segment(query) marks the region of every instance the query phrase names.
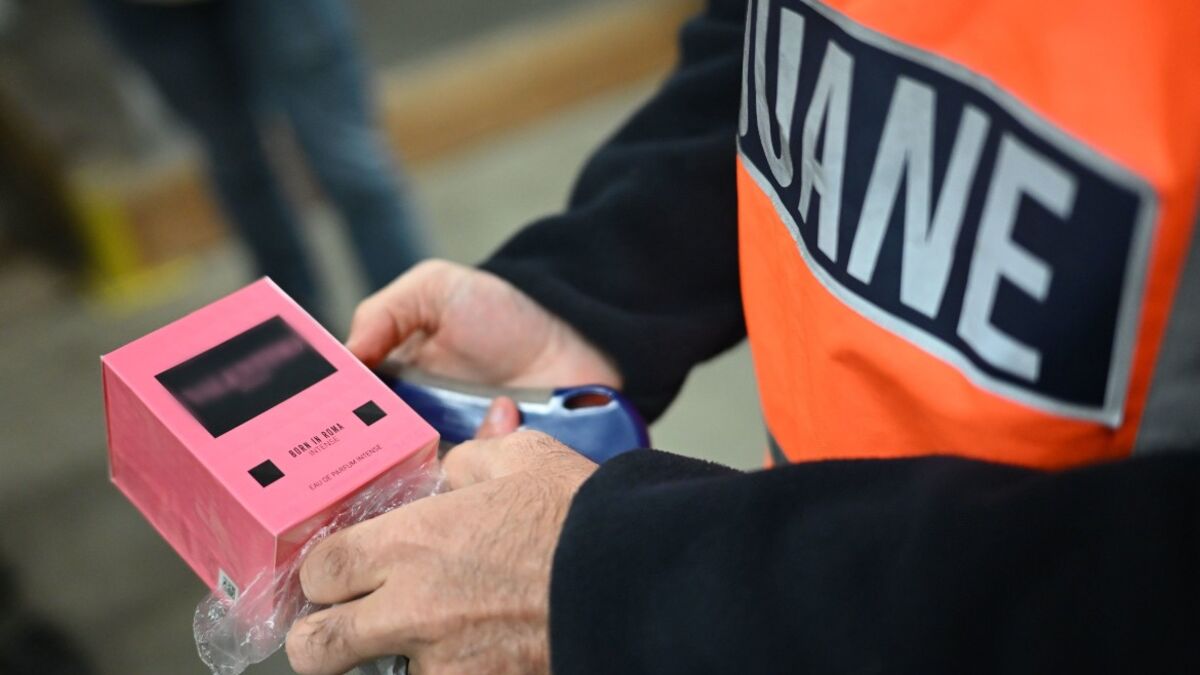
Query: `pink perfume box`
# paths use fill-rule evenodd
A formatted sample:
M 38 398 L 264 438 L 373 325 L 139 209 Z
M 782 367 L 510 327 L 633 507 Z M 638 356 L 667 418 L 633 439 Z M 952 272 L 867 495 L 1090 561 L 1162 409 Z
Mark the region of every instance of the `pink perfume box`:
M 284 568 L 304 542 L 364 486 L 415 480 L 436 454 L 437 433 L 269 279 L 263 279 L 101 357 L 112 480 L 209 586 L 232 597 L 260 575 Z

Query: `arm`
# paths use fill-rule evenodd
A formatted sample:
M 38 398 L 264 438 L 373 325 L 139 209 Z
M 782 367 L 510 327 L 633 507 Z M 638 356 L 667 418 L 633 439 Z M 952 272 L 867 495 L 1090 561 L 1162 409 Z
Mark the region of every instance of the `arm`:
M 740 86 L 745 0 L 712 0 L 706 10 L 683 29 L 681 63 L 659 92 L 593 156 L 579 177 L 566 212 L 529 225 L 482 265 L 484 269 L 501 276 L 568 323 L 615 360 L 629 395 L 648 418 L 656 418 L 675 396 L 691 366 L 737 343 L 744 335 L 737 266 L 735 139 Z
M 568 515 L 553 565 L 550 610 L 551 656 L 555 675 L 595 673 L 796 672 L 830 673 L 1129 672 L 1198 672 L 1200 656 L 1193 647 L 1200 624 L 1200 549 L 1200 454 L 1169 454 L 1053 474 L 950 458 L 817 463 L 743 474 L 663 453 L 636 453 L 608 462 L 581 487 Z

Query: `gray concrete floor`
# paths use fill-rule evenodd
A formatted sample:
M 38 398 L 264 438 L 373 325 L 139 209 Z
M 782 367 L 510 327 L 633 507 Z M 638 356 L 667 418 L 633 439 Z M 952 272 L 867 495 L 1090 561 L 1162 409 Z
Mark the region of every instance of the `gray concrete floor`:
M 30 263 L 0 269 L 0 401 L 0 524 L 0 557 L 15 562 L 26 600 L 60 622 L 79 638 L 104 674 L 204 673 L 191 641 L 192 610 L 206 589 L 107 481 L 98 356 L 245 283 L 252 276 L 243 253 L 232 244 L 199 255 L 164 292 L 166 299 L 133 312 L 117 313 L 70 295 L 51 272 Z M 413 189 L 440 255 L 464 262 L 476 262 L 524 222 L 560 207 L 582 158 L 653 88 L 646 83 L 589 103 L 436 164 L 413 177 Z M 698 369 L 678 402 L 653 431 L 656 446 L 743 467 L 759 465 L 764 440 L 747 353 L 743 347 Z M 337 310 L 333 320 L 343 329 L 362 290 L 333 217 L 317 209 L 310 219 L 312 242 L 325 252 L 321 266 Z M 286 660 L 278 655 L 249 673 L 287 673 Z

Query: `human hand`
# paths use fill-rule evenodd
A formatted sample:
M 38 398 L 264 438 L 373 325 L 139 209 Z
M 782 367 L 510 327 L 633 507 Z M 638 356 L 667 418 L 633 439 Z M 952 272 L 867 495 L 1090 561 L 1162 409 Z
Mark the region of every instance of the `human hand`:
M 620 388 L 622 378 L 610 360 L 571 327 L 505 281 L 489 273 L 446 261 L 430 260 L 419 265 L 361 303 L 354 314 L 347 347 L 369 366 L 374 366 L 396 349 L 399 360 L 433 374 L 497 386 L 536 387 L 600 384 Z
M 321 604 L 342 603 L 299 620 L 290 631 L 285 645 L 292 667 L 303 675 L 332 675 L 381 656 L 401 654 L 409 657 L 409 671 L 415 675 L 549 673 L 548 617 L 550 565 L 573 494 L 597 465 L 545 434 L 526 431 L 501 435 L 517 427 L 517 407 L 508 399 L 497 399 L 479 435 L 491 437 L 458 445 L 442 461 L 451 491 L 423 499 L 337 533 L 314 548 L 301 565 L 301 585 L 308 599 Z

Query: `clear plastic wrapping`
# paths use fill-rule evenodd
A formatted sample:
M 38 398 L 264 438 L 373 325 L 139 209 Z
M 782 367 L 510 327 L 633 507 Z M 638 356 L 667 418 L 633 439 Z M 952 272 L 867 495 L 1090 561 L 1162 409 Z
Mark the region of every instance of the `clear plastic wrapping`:
M 411 501 L 436 493 L 441 488 L 442 480 L 437 461 L 431 456 L 416 467 L 403 466 L 383 475 L 344 501 L 331 516 L 327 515 L 287 565 L 282 566 L 273 573 L 268 570 L 241 589 L 235 601 L 220 593 L 212 592 L 198 604 L 194 617 L 194 635 L 200 658 L 215 675 L 239 675 L 251 665 L 261 662 L 281 647 L 292 624 L 298 619 L 321 607 L 307 601 L 300 588 L 299 567 L 308 551 L 326 537 L 340 529 L 385 513 Z

